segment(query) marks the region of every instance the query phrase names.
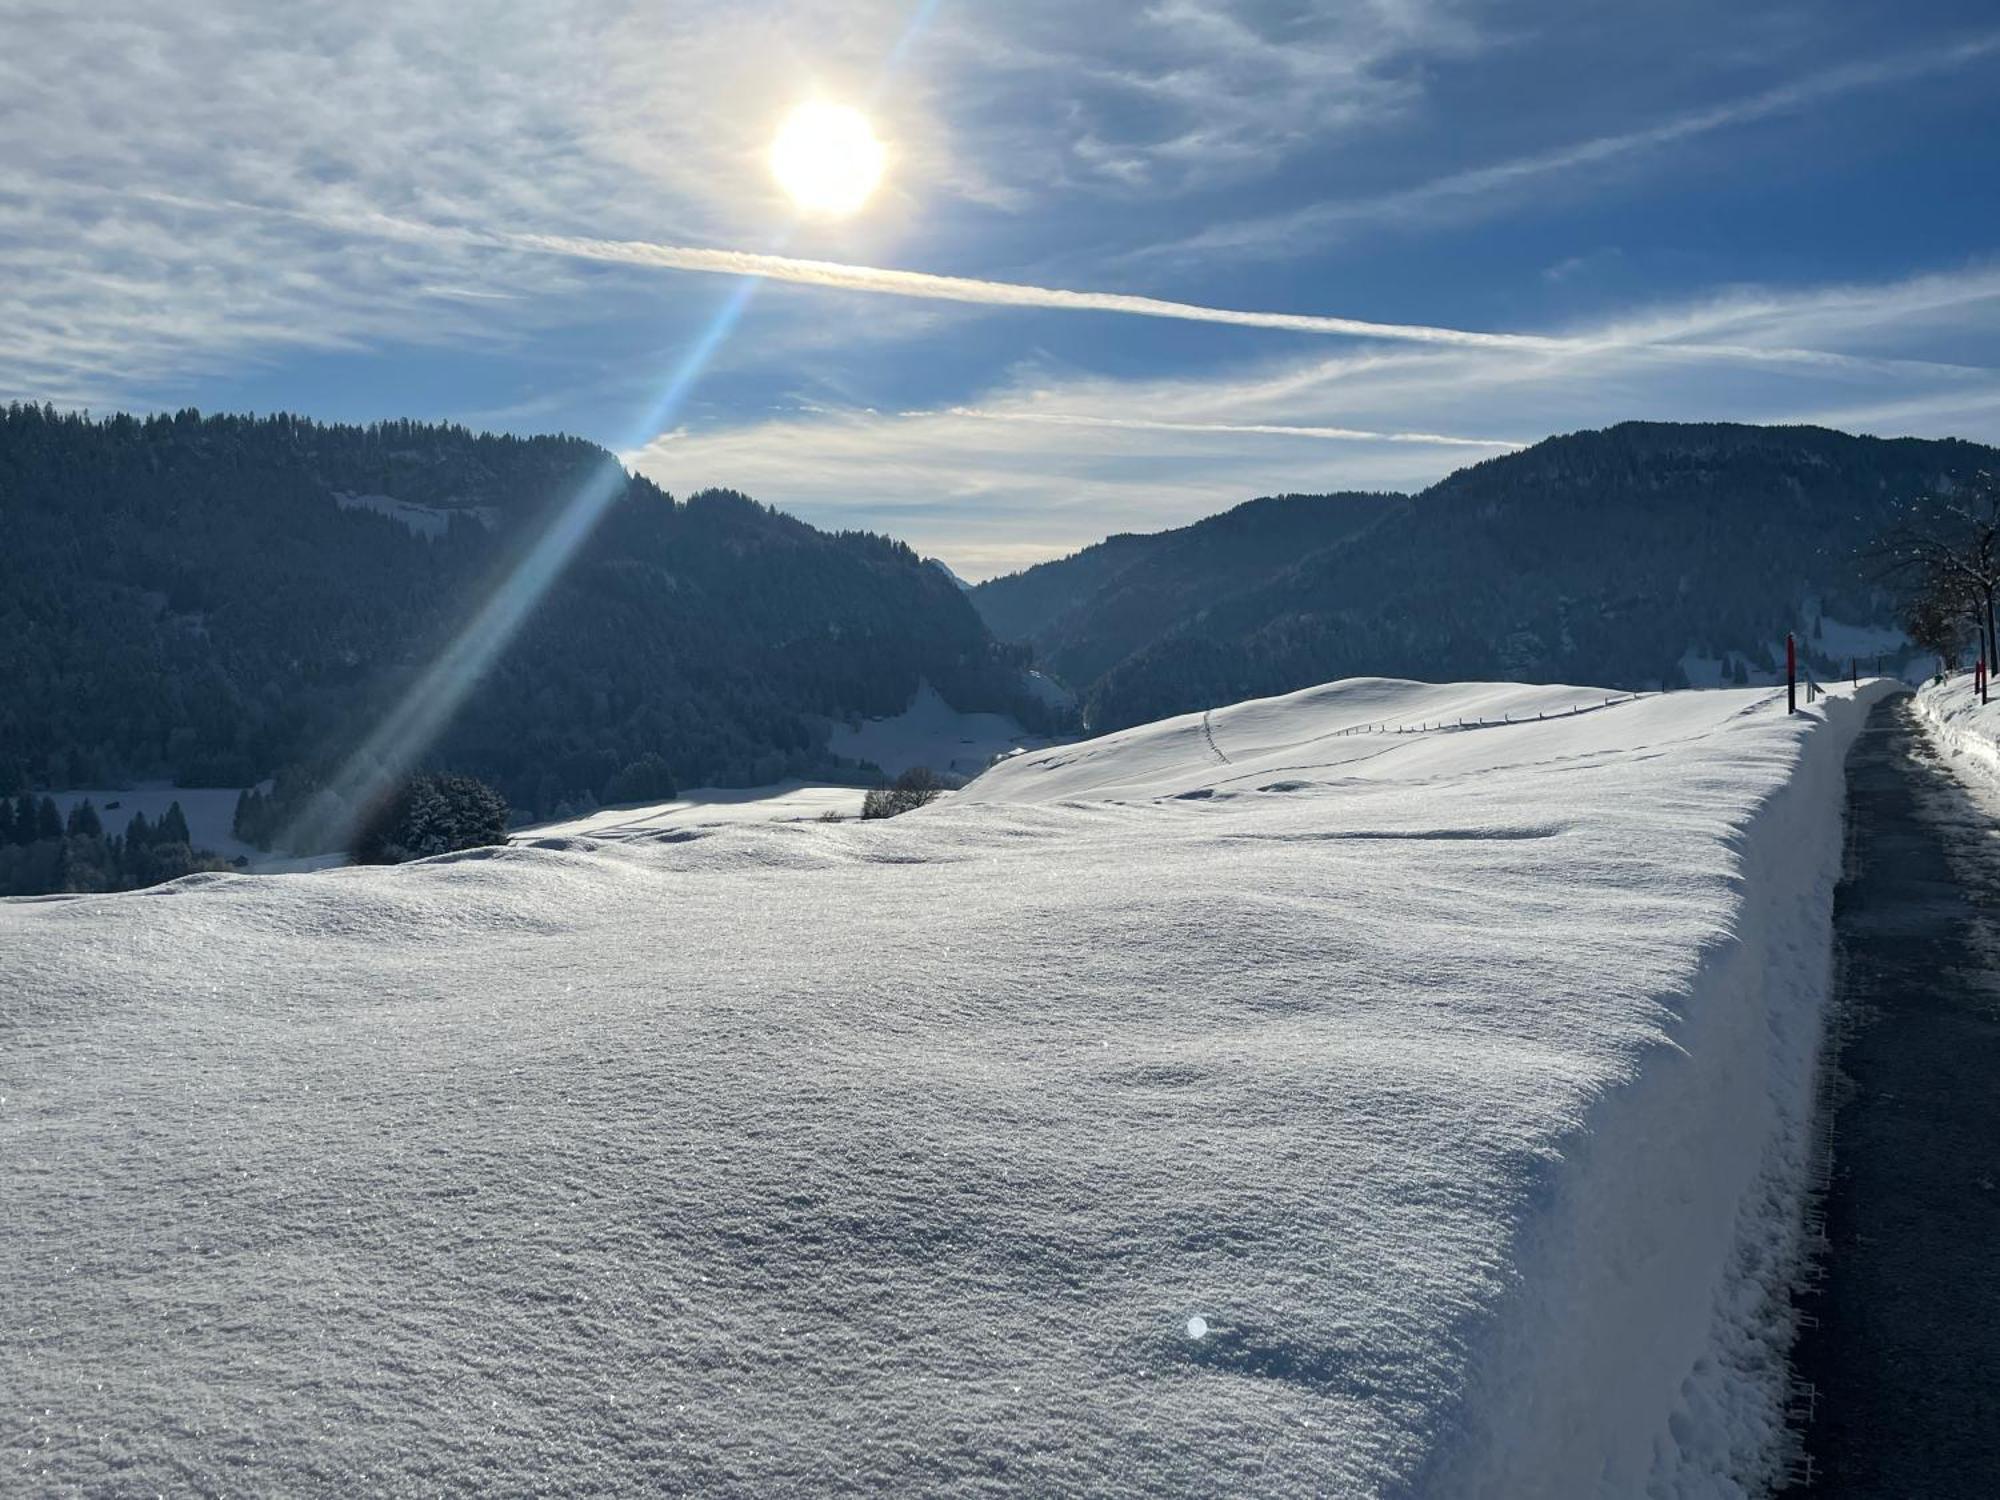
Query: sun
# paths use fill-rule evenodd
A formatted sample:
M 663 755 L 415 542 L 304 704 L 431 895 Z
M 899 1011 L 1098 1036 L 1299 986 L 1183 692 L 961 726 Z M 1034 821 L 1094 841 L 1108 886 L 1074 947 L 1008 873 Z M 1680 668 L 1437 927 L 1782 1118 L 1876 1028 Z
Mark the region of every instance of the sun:
M 785 119 L 770 148 L 769 161 L 774 177 L 803 212 L 841 218 L 860 210 L 878 186 L 884 171 L 887 151 L 864 115 L 848 106 L 815 100 L 801 104 Z

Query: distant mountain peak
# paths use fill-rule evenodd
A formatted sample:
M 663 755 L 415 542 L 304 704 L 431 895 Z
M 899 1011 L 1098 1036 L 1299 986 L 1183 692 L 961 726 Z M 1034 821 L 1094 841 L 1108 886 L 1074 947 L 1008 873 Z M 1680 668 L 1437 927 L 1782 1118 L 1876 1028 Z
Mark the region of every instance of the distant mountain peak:
M 938 569 L 954 584 L 960 589 L 969 593 L 973 586 L 956 573 L 949 565 L 939 558 L 932 557 L 923 559 L 928 566 Z

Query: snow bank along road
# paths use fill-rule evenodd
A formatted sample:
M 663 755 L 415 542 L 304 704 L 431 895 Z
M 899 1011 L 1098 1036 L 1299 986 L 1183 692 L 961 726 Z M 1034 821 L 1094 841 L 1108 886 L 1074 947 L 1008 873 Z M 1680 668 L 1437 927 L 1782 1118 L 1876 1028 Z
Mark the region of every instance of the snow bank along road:
M 1955 762 L 1962 778 L 1977 787 L 2000 789 L 2000 696 L 1985 706 L 1979 702 L 1973 674 L 1967 671 L 1941 683 L 1934 682 L 1921 688 L 1910 702 L 1932 741 Z
M 1839 695 L 1792 719 L 1769 691 L 1689 693 L 1534 721 L 1600 695 L 1584 690 L 1361 680 L 1020 756 L 940 805 L 884 824 L 775 824 L 506 847 L 390 870 L 195 878 L 151 894 L 0 903 L 0 1444 L 8 1491 L 1446 1495 L 1728 1494 L 1772 1469 L 1809 1084 L 1826 984 L 1844 754 L 1863 707 Z M 1343 728 L 1504 715 L 1528 723 L 1387 737 Z
M 1991 728 L 1968 688 L 1951 685 L 1877 708 L 1850 758 L 1849 850 L 1846 874 L 1836 894 L 1839 999 L 1849 1036 L 1841 1051 L 1834 1176 L 1825 1214 L 1829 1246 L 1818 1325 L 1800 1335 L 1798 1373 L 1817 1387 L 1816 1414 L 1806 1438 L 1818 1470 L 1809 1493 L 1839 1500 L 1918 1495 L 1928 1500 L 1989 1500 L 2000 1491 L 2000 1404 L 1995 1371 L 2000 1349 L 2000 1282 L 1993 1261 L 2000 1225 L 1995 1159 L 2000 1148 L 2000 975 L 1993 955 L 2000 950 L 2000 850 L 1996 850 Z M 1961 781 L 1931 747 L 1960 744 Z

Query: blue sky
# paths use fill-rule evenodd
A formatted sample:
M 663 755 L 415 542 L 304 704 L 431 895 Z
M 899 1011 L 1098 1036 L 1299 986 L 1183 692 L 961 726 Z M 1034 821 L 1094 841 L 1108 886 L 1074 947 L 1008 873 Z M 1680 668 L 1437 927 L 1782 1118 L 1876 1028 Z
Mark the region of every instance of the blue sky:
M 401 415 L 593 437 L 677 492 L 731 485 L 825 525 L 881 528 L 982 577 L 1124 530 L 1174 525 L 1264 492 L 1416 487 L 1515 442 L 1634 417 L 1824 422 L 1853 430 L 2000 439 L 2000 13 L 1986 3 L 1543 3 L 963 0 L 471 4 L 431 0 L 330 5 L 0 2 L 0 395 L 104 408 L 287 409 L 345 421 Z M 864 107 L 891 153 L 884 187 L 851 219 L 799 219 L 765 169 L 766 144 L 790 107 L 814 96 Z M 1212 320 L 1215 310 L 1357 320 L 1394 329 L 1246 326 Z M 1183 304 L 1136 315 L 1105 296 Z

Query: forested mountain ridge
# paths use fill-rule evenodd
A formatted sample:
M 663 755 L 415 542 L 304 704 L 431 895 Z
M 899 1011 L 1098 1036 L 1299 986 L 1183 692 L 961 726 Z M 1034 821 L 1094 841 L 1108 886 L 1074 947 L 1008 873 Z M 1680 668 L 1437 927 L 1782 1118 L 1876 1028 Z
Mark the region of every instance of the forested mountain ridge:
M 1680 683 L 1687 655 L 1765 665 L 1785 632 L 1826 618 L 1857 625 L 1892 619 L 1896 602 L 1859 556 L 1886 525 L 1896 503 L 2000 466 L 2000 451 L 1961 441 L 1863 438 L 1814 427 L 1630 423 L 1555 438 L 1456 472 L 1348 537 L 1283 563 L 1247 583 L 1228 569 L 1188 576 L 1178 615 L 1164 628 L 1082 680 L 1071 677 L 1092 728 L 1101 730 L 1351 675 L 1578 682 L 1635 688 Z M 1108 580 L 1085 586 L 1059 610 L 1023 618 L 1015 579 L 982 584 L 973 596 L 997 631 L 1096 668 L 1088 650 L 1099 642 L 1123 649 L 1117 586 L 1150 546 L 1165 551 L 1221 517 L 1158 538 L 1120 539 L 1124 565 Z
M 506 578 L 549 519 L 593 481 L 617 490 L 601 521 L 445 730 L 427 760 L 495 781 L 518 808 L 537 812 L 605 790 L 623 768 L 656 754 L 682 783 L 753 783 L 831 767 L 821 716 L 889 715 L 905 707 L 926 678 L 957 708 L 1037 712 L 1020 690 L 1020 650 L 996 646 L 960 589 L 899 542 L 863 533 L 828 534 L 727 491 L 676 501 L 590 443 L 567 437 L 512 438 L 407 422 L 332 427 L 289 416 L 85 417 L 15 404 L 0 419 L 0 776 L 15 784 L 90 785 L 167 773 L 184 784 L 240 785 L 350 747 Z
M 974 602 L 997 636 L 1032 642 L 1043 666 L 1071 685 L 1087 686 L 1117 663 L 1170 630 L 1189 610 L 1191 600 L 1219 598 L 1262 581 L 1308 554 L 1356 536 L 1408 501 L 1400 495 L 1352 493 L 1320 496 L 1286 495 L 1256 499 L 1183 528 L 1149 535 L 1120 534 L 1066 558 L 983 584 L 974 589 Z

